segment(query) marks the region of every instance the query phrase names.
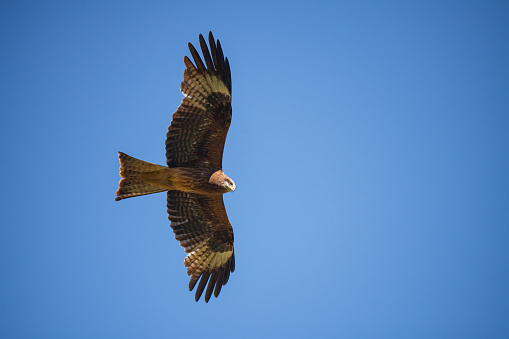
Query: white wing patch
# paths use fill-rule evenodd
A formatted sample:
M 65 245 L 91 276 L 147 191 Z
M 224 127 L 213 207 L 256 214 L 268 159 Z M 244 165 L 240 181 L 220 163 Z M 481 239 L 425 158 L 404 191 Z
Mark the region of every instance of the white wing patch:
M 187 268 L 188 275 L 201 274 L 208 268 L 215 268 L 223 266 L 229 259 L 233 255 L 233 250 L 224 252 L 212 252 L 207 244 L 209 237 L 197 245 L 194 250 L 185 257 L 184 263 Z

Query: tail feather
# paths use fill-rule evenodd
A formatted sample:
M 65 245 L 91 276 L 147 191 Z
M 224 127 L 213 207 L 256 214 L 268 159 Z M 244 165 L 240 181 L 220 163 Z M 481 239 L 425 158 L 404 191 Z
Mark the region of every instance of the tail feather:
M 116 201 L 132 197 L 161 192 L 168 190 L 151 184 L 150 184 L 145 181 L 143 174 L 145 173 L 158 171 L 166 168 L 166 167 L 143 161 L 132 157 L 119 151 L 120 169 L 120 173 L 121 179 L 119 183 L 119 188 L 116 193 L 117 195 L 115 199 Z

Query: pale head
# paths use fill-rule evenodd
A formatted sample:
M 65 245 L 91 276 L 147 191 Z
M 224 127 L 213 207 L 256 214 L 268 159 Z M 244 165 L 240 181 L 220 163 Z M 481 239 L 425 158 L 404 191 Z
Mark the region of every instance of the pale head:
M 236 186 L 233 180 L 226 175 L 222 170 L 218 170 L 212 174 L 209 180 L 209 183 L 217 185 L 224 189 L 225 194 L 226 192 L 235 191 Z

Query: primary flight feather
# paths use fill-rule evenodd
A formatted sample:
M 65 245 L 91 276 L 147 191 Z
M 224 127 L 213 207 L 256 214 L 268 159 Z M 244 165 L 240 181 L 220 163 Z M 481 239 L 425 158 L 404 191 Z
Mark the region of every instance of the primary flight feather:
M 208 36 L 210 51 L 203 36 L 199 35 L 200 45 L 205 64 L 191 42 L 189 47 L 194 63 L 186 56 L 184 60 L 186 68 L 180 88 L 185 97 L 173 116 L 171 124 L 168 129 L 166 144 L 167 167 L 139 160 L 119 152 L 121 178 L 117 192 L 116 200 L 154 193 L 167 191 L 167 209 L 175 237 L 187 253 L 184 263 L 190 276 L 189 291 L 193 290 L 198 282 L 194 300 L 198 301 L 205 289 L 205 301 L 208 302 L 212 294 L 217 297 L 235 268 L 234 242 L 233 230 L 227 216 L 223 201 L 222 194 L 235 190 L 235 183 L 222 170 L 222 159 L 224 146 L 232 115 L 231 102 L 231 75 L 228 59 L 224 57 L 219 40 L 215 41 L 210 31 Z

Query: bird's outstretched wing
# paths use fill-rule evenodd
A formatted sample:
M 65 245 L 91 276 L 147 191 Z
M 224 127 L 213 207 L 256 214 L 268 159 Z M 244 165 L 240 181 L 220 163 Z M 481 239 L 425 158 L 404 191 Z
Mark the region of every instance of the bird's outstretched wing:
M 222 158 L 225 140 L 231 121 L 231 77 L 228 59 L 224 57 L 219 40 L 215 42 L 211 31 L 209 37 L 210 52 L 202 35 L 199 36 L 200 44 L 205 63 L 205 65 L 193 45 L 189 42 L 189 49 L 196 65 L 196 67 L 186 55 L 184 61 L 187 68 L 184 72 L 184 80 L 181 84 L 180 88 L 185 97 L 175 113 L 167 134 L 166 147 L 167 166 L 172 167 L 182 166 L 191 167 L 211 166 L 220 169 L 222 165 Z
M 185 260 L 185 265 L 190 276 L 189 290 L 192 291 L 200 278 L 200 282 L 196 290 L 195 298 L 198 302 L 208 282 L 204 300 L 208 303 L 213 291 L 216 298 L 219 294 L 222 286 L 226 284 L 229 278 L 230 272 L 234 272 L 235 266 L 235 260 L 233 243 L 234 239 L 232 227 L 228 219 L 224 205 L 222 195 L 207 196 L 179 191 L 167 191 L 167 204 L 169 219 L 176 238 L 188 254 Z

